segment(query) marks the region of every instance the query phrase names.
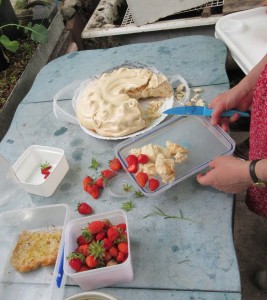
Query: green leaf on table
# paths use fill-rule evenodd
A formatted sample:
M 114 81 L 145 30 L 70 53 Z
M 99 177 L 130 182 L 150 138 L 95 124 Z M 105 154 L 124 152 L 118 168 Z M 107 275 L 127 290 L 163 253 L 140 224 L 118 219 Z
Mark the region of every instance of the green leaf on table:
M 4 45 L 3 46 L 3 47 L 12 52 L 16 52 L 19 47 L 19 42 L 17 41 L 12 41 L 5 35 L 1 35 L 0 38 L 0 44 Z
M 42 25 L 40 24 L 34 24 L 31 28 L 31 39 L 36 42 L 40 43 L 44 43 L 48 42 L 48 29 Z

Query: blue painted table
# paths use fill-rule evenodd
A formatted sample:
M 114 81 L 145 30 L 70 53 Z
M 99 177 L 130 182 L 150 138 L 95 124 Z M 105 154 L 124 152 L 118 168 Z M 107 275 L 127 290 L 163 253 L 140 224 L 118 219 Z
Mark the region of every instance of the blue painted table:
M 170 76 L 178 73 L 186 79 L 190 87 L 203 87 L 202 98 L 207 102 L 219 93 L 230 88 L 225 70 L 226 48 L 222 42 L 214 38 L 205 36 L 187 36 L 156 42 L 130 45 L 107 49 L 82 51 L 61 57 L 51 62 L 40 71 L 30 91 L 19 106 L 9 130 L 0 144 L 0 153 L 14 163 L 26 148 L 33 144 L 46 145 L 64 149 L 70 167 L 69 171 L 53 195 L 49 199 L 31 194 L 33 205 L 45 205 L 59 203 L 67 203 L 71 208 L 71 218 L 80 217 L 75 210 L 78 201 L 86 201 L 93 206 L 95 214 L 121 208 L 123 200 L 110 197 L 105 190 L 99 200 L 93 200 L 82 189 L 82 180 L 87 174 L 91 160 L 94 156 L 106 168 L 107 163 L 114 155 L 114 149 L 118 142 L 96 139 L 83 132 L 79 126 L 56 119 L 53 113 L 53 96 L 62 88 L 76 80 L 82 80 L 122 63 L 135 61 L 155 66 L 164 73 Z M 241 291 L 238 265 L 233 244 L 232 229 L 233 199 L 232 195 L 221 193 L 213 189 L 200 186 L 192 176 L 159 196 L 146 198 L 133 199 L 135 206 L 134 210 L 127 213 L 131 239 L 131 247 L 134 272 L 134 281 L 108 288 L 100 289 L 120 299 L 170 299 L 241 300 Z M 164 219 L 158 216 L 144 217 L 153 211 L 156 206 L 164 210 L 167 215 L 178 215 L 181 210 L 184 216 L 197 222 L 174 219 Z M 68 280 L 64 291 L 65 297 L 81 292 L 80 288 Z M 70 106 L 72 93 L 59 102 L 62 107 Z M 33 286 L 29 289 L 25 286 L 35 295 Z

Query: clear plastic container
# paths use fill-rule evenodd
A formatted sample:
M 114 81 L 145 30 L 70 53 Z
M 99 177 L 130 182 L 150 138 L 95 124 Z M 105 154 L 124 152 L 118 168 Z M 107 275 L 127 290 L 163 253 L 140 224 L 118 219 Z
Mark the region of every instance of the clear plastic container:
M 125 171 L 127 167 L 126 157 L 130 154 L 131 149 L 136 148 L 140 148 L 149 144 L 154 144 L 162 147 L 166 147 L 166 141 L 170 141 L 178 144 L 184 147 L 188 150 L 188 156 L 186 160 L 180 163 L 175 163 L 175 179 L 171 182 L 167 183 L 163 183 L 160 177 L 156 177 L 160 182 L 159 188 L 154 191 L 150 191 L 147 184 L 144 188 L 138 187 L 145 196 L 152 196 L 157 195 L 172 187 L 174 185 L 202 170 L 206 168 L 211 160 L 218 156 L 229 155 L 233 153 L 235 144 L 231 137 L 218 126 L 212 126 L 208 118 L 198 116 L 178 117 L 174 117 L 146 133 L 134 138 L 126 140 L 117 145 L 115 149 L 115 154 L 120 160 Z M 126 171 L 134 183 L 138 185 L 135 178 L 135 174 Z
M 10 163 L 7 159 L 0 155 L 0 188 L 1 192 L 0 197 L 0 213 L 10 210 L 13 210 L 28 207 L 32 205 L 31 198 L 22 185 L 18 179 Z

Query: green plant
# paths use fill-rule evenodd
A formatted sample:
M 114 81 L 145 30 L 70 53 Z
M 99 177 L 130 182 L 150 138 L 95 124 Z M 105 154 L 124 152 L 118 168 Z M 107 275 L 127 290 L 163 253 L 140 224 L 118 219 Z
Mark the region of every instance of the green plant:
M 25 33 L 31 32 L 30 33 L 30 38 L 34 41 L 40 43 L 46 43 L 48 40 L 48 29 L 41 24 L 36 24 L 32 25 L 30 22 L 27 26 L 18 24 L 7 24 L 0 26 L 0 43 L 3 47 L 9 51 L 14 52 L 16 52 L 20 45 L 18 41 L 15 40 L 11 41 L 8 36 L 4 35 L 3 33 L 3 29 L 7 27 L 16 27 L 19 31 L 19 29 L 23 29 Z

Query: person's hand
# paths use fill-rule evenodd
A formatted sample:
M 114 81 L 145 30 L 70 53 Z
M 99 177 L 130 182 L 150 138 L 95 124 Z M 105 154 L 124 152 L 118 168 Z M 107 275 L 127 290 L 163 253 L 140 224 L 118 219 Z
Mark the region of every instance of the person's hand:
M 234 194 L 244 191 L 253 183 L 251 178 L 249 174 L 249 166 L 250 162 L 241 160 L 237 158 L 230 156 L 226 156 L 224 157 L 219 157 L 210 162 L 209 167 L 210 168 L 206 174 L 198 174 L 196 178 L 198 182 L 202 185 L 206 186 L 210 186 L 218 190 Z
M 229 123 L 236 122 L 239 118 L 239 114 L 234 114 L 233 116 L 225 118 L 221 118 L 221 114 L 226 110 L 235 109 L 242 111 L 247 111 L 250 106 L 252 101 L 250 92 L 246 93 L 242 96 L 237 86 L 229 90 L 224 93 L 220 94 L 213 99 L 209 105 L 210 108 L 214 109 L 211 118 L 211 124 L 214 125 L 219 124 L 225 132 L 229 130 Z

